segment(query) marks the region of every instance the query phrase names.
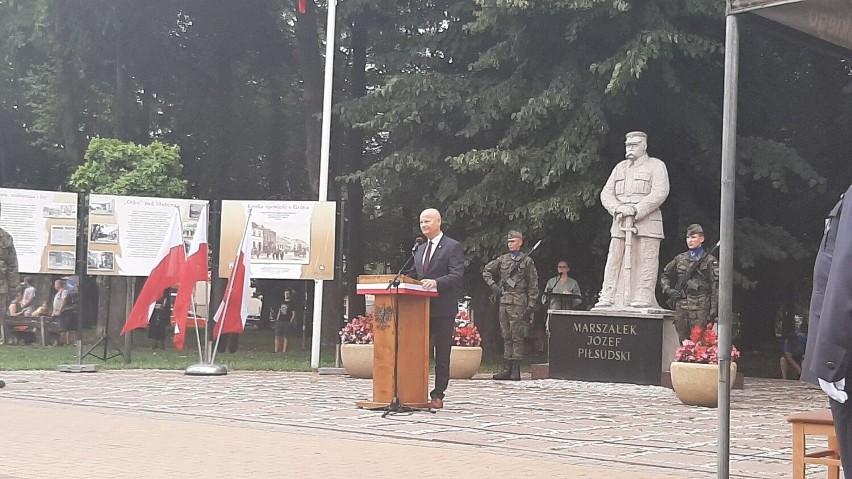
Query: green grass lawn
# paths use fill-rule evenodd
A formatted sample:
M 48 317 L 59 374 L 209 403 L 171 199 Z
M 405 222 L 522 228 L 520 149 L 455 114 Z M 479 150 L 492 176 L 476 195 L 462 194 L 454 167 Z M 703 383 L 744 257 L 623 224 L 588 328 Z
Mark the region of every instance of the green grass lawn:
M 240 337 L 237 353 L 217 353 L 216 362 L 228 365 L 231 370 L 287 371 L 310 371 L 311 342 L 308 337 L 303 350 L 301 336 L 291 338 L 288 353 L 273 353 L 274 333 L 270 330 L 247 329 Z M 166 350 L 153 350 L 144 330 L 133 331 L 133 347 L 129 364 L 120 356 L 104 361 L 92 355 L 83 359 L 82 364 L 95 364 L 104 369 L 150 369 L 183 370 L 188 366 L 200 362 L 194 331 L 190 330 L 187 336 L 185 349 L 181 352 L 175 349 L 169 337 L 166 341 Z M 0 345 L 0 370 L 52 370 L 61 364 L 77 364 L 76 346 L 52 346 L 42 347 L 35 343 L 28 345 Z M 322 345 L 321 350 L 320 367 L 335 367 L 335 345 Z M 499 370 L 501 360 L 492 361 L 484 358 L 480 371 L 485 373 Z M 98 339 L 91 330 L 85 330 L 83 353 L 90 349 Z M 92 353 L 103 358 L 104 349 L 102 343 Z M 108 356 L 115 354 L 116 350 L 110 347 L 107 351 Z M 120 337 L 119 344 L 123 347 L 124 339 Z M 531 362 L 542 362 L 538 359 L 531 358 Z
M 238 351 L 233 354 L 220 352 L 216 356 L 216 362 L 226 364 L 232 369 L 283 371 L 310 371 L 310 341 L 306 343 L 306 351 L 301 348 L 301 337 L 291 339 L 289 351 L 285 354 L 272 353 L 274 336 L 272 331 L 246 330 L 240 339 Z M 187 336 L 185 349 L 181 352 L 175 349 L 169 337 L 166 341 L 166 350 L 153 351 L 145 330 L 133 331 L 132 361 L 128 363 L 120 356 L 105 361 L 93 356 L 88 356 L 81 361 L 85 364 L 96 364 L 105 369 L 165 369 L 184 370 L 187 366 L 200 362 L 195 335 L 191 329 Z M 76 346 L 52 346 L 42 347 L 36 343 L 28 345 L 0 345 L 0 370 L 53 370 L 60 364 L 77 364 Z M 331 345 L 322 348 L 321 367 L 334 366 L 335 347 Z M 84 354 L 98 339 L 93 332 L 86 330 L 84 334 Z M 99 345 L 92 353 L 103 357 L 103 345 Z M 108 348 L 108 356 L 116 353 L 115 349 Z M 120 338 L 118 342 L 123 348 L 124 339 Z
M 310 371 L 310 337 L 307 341 L 303 350 L 301 336 L 291 338 L 289 350 L 285 355 L 272 353 L 274 338 L 273 331 L 247 329 L 240 338 L 238 351 L 234 354 L 218 352 L 216 362 L 228 365 L 231 370 L 286 371 Z M 189 332 L 184 351 L 176 351 L 169 337 L 166 341 L 166 350 L 153 351 L 145 330 L 138 330 L 133 333 L 132 361 L 127 364 L 121 356 L 104 361 L 92 355 L 83 359 L 82 364 L 95 364 L 104 369 L 150 369 L 183 370 L 188 366 L 199 362 L 194 330 Z M 77 364 L 76 346 L 41 347 L 38 343 L 29 345 L 0 345 L 0 370 L 52 370 L 61 364 Z M 747 376 L 776 378 L 780 377 L 777 355 L 772 351 L 744 352 L 738 362 L 738 370 Z M 321 350 L 320 367 L 335 367 L 335 345 L 322 345 Z M 479 373 L 491 373 L 501 370 L 502 358 L 485 355 Z M 85 330 L 83 352 L 88 350 L 98 339 L 91 330 Z M 529 370 L 529 364 L 547 362 L 545 355 L 525 357 L 525 371 Z M 103 356 L 103 346 L 99 345 L 92 353 Z M 115 354 L 115 349 L 109 348 L 108 355 Z M 119 344 L 124 345 L 122 337 Z

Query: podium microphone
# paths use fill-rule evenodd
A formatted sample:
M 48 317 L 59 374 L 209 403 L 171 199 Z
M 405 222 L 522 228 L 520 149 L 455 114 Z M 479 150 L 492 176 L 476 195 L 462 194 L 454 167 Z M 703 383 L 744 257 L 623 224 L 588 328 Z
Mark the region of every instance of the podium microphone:
M 390 289 L 392 287 L 398 287 L 400 281 L 400 277 L 405 273 L 409 272 L 413 268 L 408 268 L 414 258 L 415 253 L 417 248 L 421 245 L 427 240 L 422 236 L 416 237 L 415 242 L 411 250 L 411 254 L 406 261 L 402 267 L 397 273 L 393 279 L 389 283 L 387 289 Z
M 412 255 L 415 254 L 416 250 L 420 245 L 424 244 L 426 240 L 423 236 L 417 236 L 411 250 Z

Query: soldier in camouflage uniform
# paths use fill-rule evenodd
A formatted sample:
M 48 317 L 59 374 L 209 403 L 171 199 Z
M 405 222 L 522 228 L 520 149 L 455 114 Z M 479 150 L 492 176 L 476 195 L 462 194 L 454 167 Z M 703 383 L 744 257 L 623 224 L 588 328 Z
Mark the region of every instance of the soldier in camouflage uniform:
M 520 380 L 520 368 L 524 350 L 524 339 L 528 333 L 539 294 L 537 270 L 531 257 L 520 251 L 523 241 L 523 234 L 514 230 L 508 232 L 507 241 L 509 252 L 488 263 L 483 269 L 483 278 L 494 293 L 500 297 L 499 317 L 501 332 L 504 342 L 504 370 L 494 375 L 494 380 Z
M 12 236 L 0 227 L 0 300 L 2 300 L 3 313 L 4 315 L 8 304 L 7 299 L 7 295 L 14 294 L 15 288 L 19 285 L 18 263 L 17 255 Z
M 692 328 L 699 326 L 705 327 L 709 321 L 715 320 L 718 310 L 718 261 L 714 256 L 705 251 L 703 246 L 704 238 L 703 228 L 697 224 L 693 224 L 688 227 L 686 240 L 689 250 L 678 255 L 666 265 L 661 276 L 662 292 L 674 302 L 675 316 L 674 323 L 680 342 L 689 337 Z M 690 267 L 697 261 L 698 263 L 688 278 L 684 278 Z

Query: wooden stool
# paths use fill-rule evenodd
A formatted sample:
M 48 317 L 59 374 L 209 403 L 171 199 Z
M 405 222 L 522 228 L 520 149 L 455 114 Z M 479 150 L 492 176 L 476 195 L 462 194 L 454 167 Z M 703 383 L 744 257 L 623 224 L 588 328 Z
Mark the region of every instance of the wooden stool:
M 787 421 L 792 424 L 792 449 L 793 479 L 805 479 L 805 464 L 819 464 L 828 466 L 828 479 L 839 479 L 839 473 L 841 464 L 832 415 L 829 409 L 799 413 L 788 416 Z M 828 438 L 828 449 L 809 453 L 807 451 L 806 440 L 807 436 L 822 436 Z

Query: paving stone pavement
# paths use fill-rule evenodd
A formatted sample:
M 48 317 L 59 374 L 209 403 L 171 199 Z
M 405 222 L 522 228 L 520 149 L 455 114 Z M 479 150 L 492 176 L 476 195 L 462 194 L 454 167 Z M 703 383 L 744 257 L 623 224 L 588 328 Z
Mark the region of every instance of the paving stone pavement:
M 304 373 L 234 371 L 223 377 L 190 377 L 179 371 L 119 370 L 77 374 L 45 371 L 0 371 L 8 386 L 0 391 L 0 416 L 3 444 L 0 448 L 0 479 L 104 476 L 113 478 L 170 477 L 425 477 L 453 471 L 472 477 L 537 477 L 655 479 L 716 477 L 717 409 L 683 406 L 671 390 L 662 387 L 552 380 L 496 382 L 486 378 L 450 381 L 444 409 L 436 413 L 418 412 L 381 417 L 381 413 L 357 409 L 354 402 L 371 398 L 371 381 Z M 732 391 L 730 477 L 759 479 L 791 477 L 789 414 L 828 406 L 823 392 L 797 381 L 746 378 L 746 389 Z M 809 477 L 825 477 L 825 468 L 812 468 Z

